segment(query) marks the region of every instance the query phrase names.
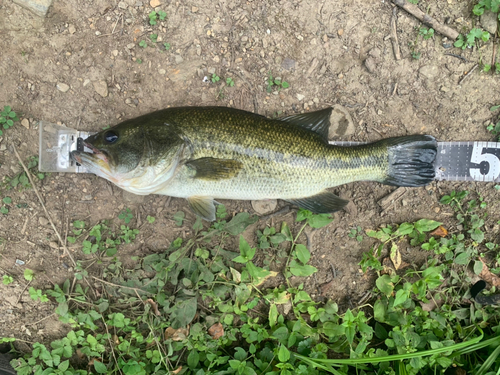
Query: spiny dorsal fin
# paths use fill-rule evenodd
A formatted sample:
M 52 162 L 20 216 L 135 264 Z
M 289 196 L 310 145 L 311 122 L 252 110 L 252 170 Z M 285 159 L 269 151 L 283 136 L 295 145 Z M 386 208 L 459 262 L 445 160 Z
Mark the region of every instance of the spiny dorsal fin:
M 215 212 L 216 212 L 213 198 L 209 197 L 196 196 L 192 196 L 187 198 L 189 204 L 194 213 L 204 219 L 208 221 L 215 221 Z
M 291 199 L 287 199 L 287 201 L 296 205 L 302 208 L 318 214 L 323 213 L 332 213 L 340 210 L 345 207 L 348 203 L 348 201 L 343 199 L 332 193 L 327 191 L 323 191 L 316 195 L 308 197 L 303 198 Z
M 202 158 L 193 160 L 187 162 L 186 165 L 196 170 L 194 178 L 208 180 L 213 180 L 228 179 L 237 175 L 243 166 L 241 162 L 235 160 L 211 158 L 211 157 Z
M 330 117 L 333 109 L 330 107 L 318 111 L 295 115 L 287 116 L 279 119 L 280 121 L 284 121 L 295 125 L 315 132 L 321 135 L 326 142 L 328 140 L 328 136 L 330 124 Z

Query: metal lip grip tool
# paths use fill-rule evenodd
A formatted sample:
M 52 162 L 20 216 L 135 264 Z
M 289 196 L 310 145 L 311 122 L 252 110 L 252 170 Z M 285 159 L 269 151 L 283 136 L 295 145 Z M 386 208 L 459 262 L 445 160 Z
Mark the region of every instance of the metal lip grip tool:
M 70 151 L 77 150 L 91 152 L 91 150 L 84 146 L 83 140 L 94 133 L 79 131 L 44 121 L 39 122 L 39 170 L 42 172 L 60 172 L 87 173 L 88 171 L 82 166 L 70 159 Z
M 470 142 L 438 142 L 438 150 L 434 164 L 436 173 L 435 180 L 462 181 L 500 182 L 500 143 L 494 142 L 468 141 Z M 76 150 L 93 152 L 84 145 L 83 140 L 95 133 L 79 131 L 41 120 L 39 127 L 39 171 L 44 172 L 58 172 L 89 173 L 84 167 L 70 159 L 70 152 Z M 357 142 L 333 141 L 329 143 L 340 146 L 354 146 L 362 143 Z

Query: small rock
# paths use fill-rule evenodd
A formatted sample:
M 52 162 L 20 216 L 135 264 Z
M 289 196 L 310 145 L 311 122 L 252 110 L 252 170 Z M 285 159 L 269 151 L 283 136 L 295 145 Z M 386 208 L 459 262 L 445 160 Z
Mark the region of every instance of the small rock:
M 373 57 L 377 59 L 380 58 L 381 54 L 381 50 L 378 48 L 372 48 L 369 52 L 368 54 Z
M 284 69 L 289 70 L 291 70 L 295 68 L 296 61 L 291 59 L 287 57 L 285 57 L 281 65 Z
M 144 202 L 145 198 L 145 196 L 143 195 L 138 195 L 128 192 L 124 190 L 122 193 L 122 196 L 123 200 L 129 203 L 137 204 L 141 204 Z
M 135 44 L 134 43 L 130 43 L 128 44 L 127 44 L 126 48 L 129 49 L 129 50 L 134 48 L 135 46 Z
M 69 25 L 68 30 L 70 34 L 74 34 L 76 31 L 76 29 L 74 25 Z
M 39 218 L 39 224 L 43 226 L 45 226 L 49 224 L 49 223 L 48 219 L 42 216 L 40 217 Z
M 198 12 L 199 8 L 195 6 L 192 6 L 192 13 L 194 13 Z
M 55 242 L 51 241 L 50 243 L 49 241 L 49 246 L 54 249 L 58 249 L 57 250 L 59 249 L 59 245 Z
M 305 96 L 301 94 L 296 94 L 298 100 L 301 101 L 305 98 Z
M 329 138 L 342 136 L 353 135 L 355 131 L 354 123 L 350 114 L 344 106 L 338 105 L 334 105 L 332 113 L 330 119 Z
M 117 50 L 113 50 L 112 53 L 112 55 L 116 57 L 118 55 L 119 51 Z
M 26 118 L 25 118 L 21 121 L 21 125 L 25 127 L 27 129 L 29 129 L 29 120 Z
M 90 79 L 85 79 L 84 83 L 83 81 L 83 86 L 85 87 L 91 82 Z
M 159 0 L 151 0 L 150 2 L 150 6 L 153 8 L 155 8 L 161 5 L 161 1 Z
M 434 210 L 435 213 L 439 213 L 440 212 L 440 208 L 439 207 L 435 207 Z
M 490 34 L 495 35 L 498 26 L 497 13 L 494 13 L 489 10 L 485 10 L 485 11 L 480 17 L 480 22 L 484 29 L 488 31 Z
M 440 91 L 444 92 L 448 92 L 450 89 L 448 87 L 442 86 L 441 85 Z
M 93 85 L 95 90 L 99 95 L 103 97 L 107 97 L 108 95 L 108 90 L 107 83 L 104 81 L 96 81 L 98 82 L 94 82 Z
M 252 201 L 251 203 L 254 210 L 260 215 L 264 215 L 272 212 L 276 209 L 277 205 L 277 200 L 273 199 L 269 200 L 264 200 Z
M 158 71 L 160 75 L 165 75 L 166 74 L 166 70 L 164 69 L 159 69 L 159 71 Z
M 184 61 L 182 57 L 183 56 L 177 55 L 175 55 L 175 63 L 178 64 L 182 63 Z
M 376 60 L 374 57 L 370 56 L 365 60 L 364 64 L 369 73 L 374 73 L 376 70 Z
M 56 88 L 60 91 L 65 93 L 66 92 L 70 89 L 69 85 L 68 85 L 64 83 L 57 83 Z
M 84 202 L 85 201 L 91 201 L 93 200 L 93 196 L 90 194 L 86 195 L 83 197 Z
M 344 32 L 344 30 L 343 29 L 339 29 L 337 32 L 339 36 L 342 36 Z
M 419 70 L 419 75 L 429 80 L 433 80 L 438 77 L 439 73 L 439 69 L 437 66 L 433 65 L 424 65 L 426 66 L 422 66 Z
M 29 10 L 37 15 L 41 17 L 45 17 L 48 11 L 48 10 L 52 3 L 52 0 L 13 0 L 13 2 Z
M 319 104 L 319 100 L 317 97 L 313 99 L 313 103 L 318 104 Z
M 120 1 L 118 4 L 118 7 L 121 9 L 127 9 L 128 7 L 128 6 L 124 1 Z

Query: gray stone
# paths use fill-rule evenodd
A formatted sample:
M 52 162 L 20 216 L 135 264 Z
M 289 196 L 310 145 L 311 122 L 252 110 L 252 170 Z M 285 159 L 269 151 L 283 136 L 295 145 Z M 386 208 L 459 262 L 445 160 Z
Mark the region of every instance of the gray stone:
M 295 69 L 296 61 L 287 57 L 285 57 L 281 65 L 284 69 L 289 70 Z
M 376 59 L 372 56 L 370 56 L 365 60 L 364 64 L 369 73 L 374 73 L 376 70 L 377 65 L 376 63 Z
M 298 100 L 301 101 L 305 98 L 305 96 L 301 94 L 297 93 L 299 94 L 296 94 Z
M 13 0 L 13 2 L 31 11 L 35 14 L 41 17 L 45 17 L 52 3 L 52 0 Z
M 424 65 L 426 66 L 422 66 L 419 70 L 419 76 L 425 78 L 429 80 L 432 80 L 438 77 L 439 73 L 439 69 L 438 66 L 432 65 Z
M 480 22 L 484 29 L 490 33 L 490 34 L 495 35 L 496 32 L 498 27 L 497 13 L 494 13 L 488 10 L 484 10 L 486 11 L 480 16 Z
M 56 88 L 60 91 L 65 93 L 66 92 L 70 89 L 69 85 L 60 82 L 56 84 Z
M 254 210 L 260 215 L 264 215 L 272 212 L 276 209 L 277 205 L 277 200 L 273 199 L 269 200 L 264 200 L 252 201 L 251 203 Z
M 98 82 L 93 82 L 93 85 L 95 90 L 99 95 L 103 97 L 107 97 L 108 95 L 108 89 L 106 81 L 96 81 Z
M 43 217 L 39 217 L 39 224 L 43 226 L 45 226 L 49 224 L 49 220 L 47 218 Z
M 342 106 L 337 104 L 333 108 L 332 114 L 330 118 L 329 139 L 336 137 L 346 136 L 353 135 L 355 131 L 355 127 L 352 118 L 346 108 Z
M 182 57 L 183 56 L 177 55 L 175 55 L 175 63 L 178 64 L 182 63 L 184 61 Z
M 142 204 L 144 201 L 145 200 L 145 196 L 143 195 L 137 195 L 124 190 L 122 193 L 122 196 L 123 200 L 129 203 L 136 204 Z

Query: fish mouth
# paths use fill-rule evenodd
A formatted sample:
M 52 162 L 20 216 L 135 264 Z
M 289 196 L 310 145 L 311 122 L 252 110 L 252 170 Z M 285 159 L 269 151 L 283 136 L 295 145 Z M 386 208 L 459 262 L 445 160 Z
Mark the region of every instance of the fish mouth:
M 96 170 L 99 170 L 103 172 L 110 172 L 109 159 L 108 154 L 104 151 L 98 149 L 91 144 L 84 141 L 84 146 L 93 152 L 78 151 L 78 150 L 71 151 L 70 156 L 71 160 L 83 166 L 91 171 L 95 173 Z

